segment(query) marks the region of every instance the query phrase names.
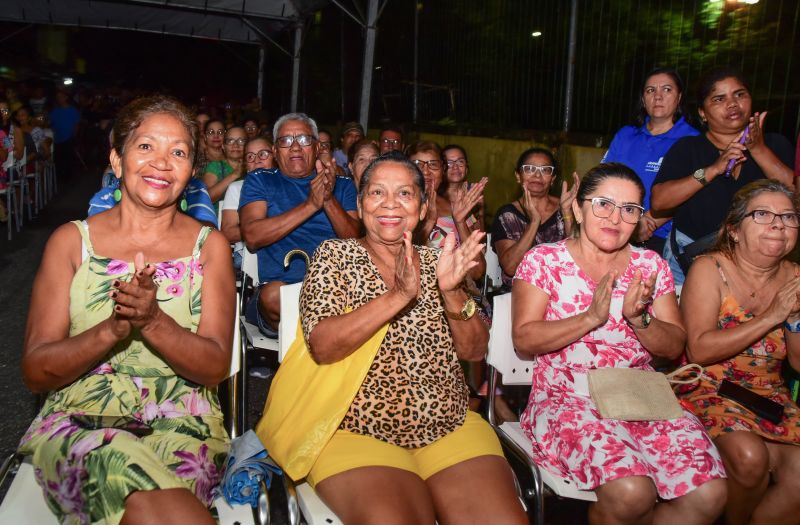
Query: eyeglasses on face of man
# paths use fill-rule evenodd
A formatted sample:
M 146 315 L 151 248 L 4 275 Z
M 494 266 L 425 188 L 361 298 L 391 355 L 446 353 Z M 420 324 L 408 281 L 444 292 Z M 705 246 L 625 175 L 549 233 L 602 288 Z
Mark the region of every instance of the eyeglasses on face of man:
M 299 146 L 304 147 L 311 146 L 316 139 L 311 135 L 303 134 L 298 135 L 287 135 L 278 137 L 276 141 L 276 145 L 281 148 L 290 148 L 296 141 Z
M 595 216 L 599 218 L 610 218 L 616 209 L 619 209 L 621 218 L 625 222 L 631 224 L 637 224 L 644 212 L 644 208 L 640 205 L 628 203 L 624 203 L 620 205 L 610 199 L 602 197 L 595 197 L 593 198 L 582 199 L 583 202 L 590 201 L 592 205 L 592 211 Z
M 436 171 L 440 170 L 442 165 L 441 161 L 437 160 L 429 160 L 427 161 L 423 160 L 418 159 L 411 161 L 421 170 L 426 166 L 430 170 Z

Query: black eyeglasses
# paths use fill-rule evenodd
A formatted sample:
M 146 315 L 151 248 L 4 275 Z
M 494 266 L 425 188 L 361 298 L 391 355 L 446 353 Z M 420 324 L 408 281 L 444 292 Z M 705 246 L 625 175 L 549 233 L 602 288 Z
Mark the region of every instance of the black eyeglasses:
M 299 146 L 304 147 L 311 146 L 316 139 L 311 135 L 301 134 L 296 136 L 288 135 L 278 137 L 276 141 L 276 145 L 281 148 L 290 148 L 296 141 Z
M 322 141 L 320 142 L 319 143 L 319 149 L 322 151 L 330 151 L 333 144 L 329 141 Z
M 426 161 L 417 159 L 412 161 L 420 170 L 426 165 L 428 169 L 436 171 L 441 169 L 442 163 L 438 160 L 430 160 Z
M 247 162 L 255 162 L 256 158 L 263 160 L 267 160 L 272 153 L 268 149 L 263 149 L 256 152 L 246 152 L 245 158 Z
M 225 134 L 225 130 L 223 129 L 219 129 L 215 130 L 213 129 L 209 129 L 204 133 L 209 136 L 215 135 L 219 136 L 223 136 Z
M 381 143 L 393 146 L 396 146 L 400 144 L 400 140 L 396 139 L 393 139 L 385 138 L 380 140 Z
M 784 226 L 792 228 L 800 228 L 800 217 L 797 213 L 791 212 L 778 214 L 767 210 L 760 210 L 756 209 L 748 213 L 743 217 L 751 217 L 756 224 L 767 225 L 772 225 L 777 215 L 780 218 Z
M 247 139 L 245 138 L 229 138 L 225 139 L 225 145 L 231 145 L 235 144 L 238 145 L 243 146 L 247 143 Z
M 627 203 L 620 205 L 616 204 L 613 200 L 602 197 L 595 197 L 587 199 L 581 199 L 583 202 L 590 201 L 592 205 L 592 211 L 595 216 L 599 218 L 608 218 L 613 214 L 615 209 L 620 208 L 620 216 L 623 221 L 630 224 L 637 224 L 645 210 L 642 206 L 634 204 Z

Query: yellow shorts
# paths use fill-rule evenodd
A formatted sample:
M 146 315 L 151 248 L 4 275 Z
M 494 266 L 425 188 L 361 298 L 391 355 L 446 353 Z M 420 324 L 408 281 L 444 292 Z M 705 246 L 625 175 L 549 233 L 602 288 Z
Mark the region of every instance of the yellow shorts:
M 476 413 L 468 410 L 464 424 L 456 430 L 435 442 L 422 448 L 408 449 L 382 441 L 372 437 L 356 434 L 341 429 L 336 432 L 320 454 L 306 479 L 312 487 L 329 477 L 356 468 L 372 466 L 384 466 L 398 468 L 415 473 L 424 480 L 445 469 L 459 463 L 479 456 L 492 455 L 503 457 L 503 452 L 498 439 L 491 426 Z

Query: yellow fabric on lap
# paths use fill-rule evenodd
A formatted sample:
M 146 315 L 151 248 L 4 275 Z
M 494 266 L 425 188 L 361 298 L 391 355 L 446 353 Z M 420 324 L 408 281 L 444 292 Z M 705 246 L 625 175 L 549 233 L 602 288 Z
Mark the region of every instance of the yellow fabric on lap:
M 265 404 L 264 413 L 256 428 L 256 432 L 270 455 L 293 480 L 304 479 L 322 450 L 339 427 L 362 383 L 386 334 L 388 323 L 384 326 L 364 344 L 347 357 L 335 363 L 320 365 L 314 361 L 307 347 L 299 321 L 296 336 L 273 381 Z
M 306 478 L 310 485 L 314 486 L 329 477 L 355 468 L 380 466 L 397 468 L 415 473 L 424 480 L 445 469 L 467 460 L 486 455 L 503 456 L 502 448 L 494 431 L 477 413 L 468 410 L 464 425 L 430 445 L 415 449 L 406 449 L 371 437 L 340 430 L 335 433 L 321 452 Z

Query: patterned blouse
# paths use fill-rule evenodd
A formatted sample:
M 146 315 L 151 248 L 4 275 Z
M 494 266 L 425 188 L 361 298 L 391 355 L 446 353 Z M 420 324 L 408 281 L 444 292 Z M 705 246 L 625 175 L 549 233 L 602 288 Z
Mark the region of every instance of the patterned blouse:
M 353 433 L 370 436 L 405 448 L 418 448 L 434 442 L 458 428 L 466 416 L 468 391 L 456 353 L 438 289 L 435 271 L 440 251 L 416 245 L 420 258 L 421 296 L 417 302 L 393 319 L 369 371 L 340 427 Z M 306 339 L 321 320 L 354 310 L 389 291 L 364 246 L 356 239 L 324 241 L 315 252 L 303 285 L 300 304 L 303 331 Z

